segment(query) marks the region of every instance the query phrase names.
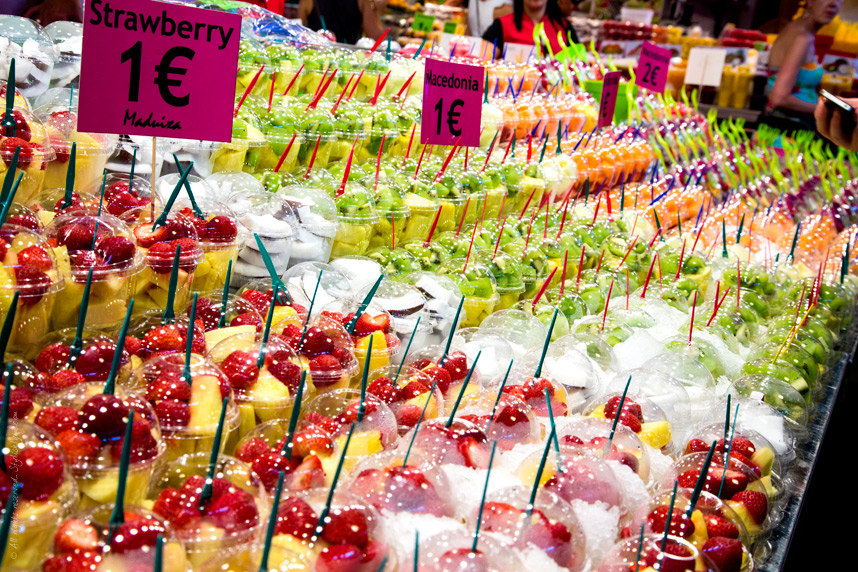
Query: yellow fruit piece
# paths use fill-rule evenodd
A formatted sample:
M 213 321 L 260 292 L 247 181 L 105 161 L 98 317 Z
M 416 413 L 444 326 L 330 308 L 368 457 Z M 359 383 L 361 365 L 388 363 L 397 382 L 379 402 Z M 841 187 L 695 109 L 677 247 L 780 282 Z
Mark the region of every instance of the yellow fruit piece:
M 202 434 L 212 434 L 216 432 L 222 407 L 222 400 L 218 378 L 211 375 L 201 375 L 193 378 L 191 385 L 191 396 L 189 404 L 190 418 L 187 426 L 189 430 L 198 432 Z
M 206 346 L 209 348 L 213 348 L 218 343 L 231 336 L 242 334 L 254 334 L 256 330 L 255 326 L 251 325 L 241 325 L 243 326 L 225 327 L 226 328 L 212 330 L 205 333 Z
M 290 306 L 275 306 L 272 319 L 272 324 L 275 324 L 298 313 Z M 263 316 L 264 319 L 267 316 Z
M 750 513 L 742 503 L 730 500 L 724 501 L 733 509 L 745 525 L 748 532 L 752 537 L 757 535 L 763 530 L 754 520 Z
M 203 542 L 187 543 L 186 548 L 189 560 L 193 569 L 196 570 L 202 568 L 202 564 L 215 556 L 224 549 L 222 542 L 222 538 L 224 535 L 224 530 L 216 527 L 206 522 L 201 522 L 199 529 L 199 538 L 211 539 Z
M 75 476 L 81 496 L 81 508 L 88 508 L 114 501 L 116 496 L 119 472 L 118 467 L 107 471 L 100 471 L 100 476 L 90 473 Z M 132 468 L 129 471 L 126 483 L 125 502 L 129 504 L 139 504 L 147 492 L 151 471 L 151 467 Z
M 670 424 L 666 421 L 651 422 L 642 423 L 642 428 L 638 435 L 642 441 L 654 448 L 660 449 L 666 445 L 671 441 L 672 436 Z
M 369 335 L 359 339 L 355 347 L 355 356 L 358 361 L 361 373 L 364 368 L 370 339 L 372 339 L 372 354 L 370 357 L 370 371 L 374 371 L 388 366 L 390 362 L 388 357 L 386 339 L 383 332 L 377 331 Z
M 769 475 L 772 471 L 774 458 L 774 454 L 770 448 L 766 447 L 758 450 L 752 455 L 751 460 L 752 461 L 759 466 L 763 475 Z
M 589 417 L 600 418 L 605 419 L 606 417 L 605 412 L 604 414 L 605 405 L 601 405 L 596 408 L 588 415 Z
M 700 510 L 694 510 L 691 516 L 691 520 L 695 527 L 694 533 L 687 539 L 697 547 L 702 547 L 708 539 L 708 533 L 705 521 L 703 515 Z
M 355 464 L 365 457 L 379 452 L 383 450 L 380 433 L 377 431 L 364 431 L 366 432 L 354 433 L 352 436 L 343 466 L 344 470 L 351 471 Z M 336 439 L 341 451 L 344 447 L 347 435 L 342 435 Z

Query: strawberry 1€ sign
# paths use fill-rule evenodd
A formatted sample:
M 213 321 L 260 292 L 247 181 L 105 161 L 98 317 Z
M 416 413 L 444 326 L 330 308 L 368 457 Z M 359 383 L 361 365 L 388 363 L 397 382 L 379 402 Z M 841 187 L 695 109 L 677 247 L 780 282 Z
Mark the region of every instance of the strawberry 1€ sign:
M 479 146 L 481 117 L 484 83 L 484 68 L 438 60 L 430 58 L 426 60 L 425 66 L 421 134 L 421 143 L 446 145 Z
M 82 131 L 170 137 L 230 142 L 231 138 L 241 21 L 240 15 L 148 0 L 86 0 L 85 6 L 78 127 Z

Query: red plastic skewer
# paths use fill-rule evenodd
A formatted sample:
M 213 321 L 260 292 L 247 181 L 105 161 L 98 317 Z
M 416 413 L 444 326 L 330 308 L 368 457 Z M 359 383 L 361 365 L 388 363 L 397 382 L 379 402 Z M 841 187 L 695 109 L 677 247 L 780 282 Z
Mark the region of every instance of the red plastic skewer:
M 528 136 L 528 145 L 526 159 L 526 164 L 530 164 L 531 163 L 532 155 L 532 138 L 533 140 L 532 134 Z
M 372 106 L 375 106 L 377 102 L 379 96 L 382 92 L 390 75 L 391 71 L 389 70 L 381 82 L 377 87 L 374 96 L 370 102 Z
M 370 50 L 366 52 L 366 56 L 371 55 L 380 45 L 390 31 L 390 28 L 386 28 L 376 41 Z
M 732 287 L 733 286 L 729 286 L 725 291 L 722 297 L 720 302 L 714 308 L 713 313 L 710 319 L 707 323 L 707 328 L 715 318 L 718 312 L 729 294 Z
M 536 312 L 535 311 L 536 305 L 538 301 L 547 289 L 548 286 L 551 281 L 556 273 L 558 267 L 555 267 L 551 272 L 537 293 L 532 302 L 532 311 Z
M 287 156 L 292 147 L 298 133 L 294 133 L 284 152 L 279 159 L 275 167 L 274 171 L 278 173 Z
M 477 229 L 477 225 L 475 225 L 472 233 L 472 237 L 470 241 L 468 251 L 466 257 L 465 264 L 462 271 L 464 273 L 467 267 L 475 238 L 475 236 Z
M 736 299 L 737 313 L 739 310 L 741 290 L 741 280 L 740 265 L 740 261 L 737 257 L 737 290 Z
M 364 74 L 364 70 L 362 69 L 358 75 L 357 79 L 353 86 L 352 87 L 347 98 L 347 101 L 351 99 Z
M 283 96 L 287 95 L 287 94 L 294 84 L 301 72 L 304 68 L 305 64 L 303 62 L 292 78 L 287 86 L 285 91 L 283 92 Z
M 239 111 L 247 97 L 254 87 L 263 71 L 265 67 L 264 63 L 253 77 L 250 83 L 243 93 L 234 111 L 234 117 L 237 117 Z
M 637 239 L 637 235 L 635 235 L 630 243 L 626 253 L 618 265 L 615 270 L 618 271 L 623 265 L 633 249 Z
M 576 280 L 576 293 L 579 289 L 580 277 L 582 272 L 586 245 L 582 245 L 582 250 L 579 262 L 579 266 L 577 271 Z
M 462 137 L 459 137 L 452 148 L 441 168 L 432 181 L 438 181 L 442 177 L 459 147 L 459 143 Z
M 608 216 L 609 220 L 613 221 L 612 212 L 612 207 L 611 203 L 610 190 L 606 190 L 606 203 Z
M 535 193 L 536 189 L 536 187 L 534 187 L 520 214 L 518 217 L 518 220 L 521 220 L 529 205 Z
M 653 245 L 658 238 L 661 233 L 661 229 L 657 229 L 653 237 L 647 247 L 651 250 Z
M 410 152 L 416 130 L 416 122 L 412 125 L 412 129 L 408 144 L 406 153 L 402 161 L 402 166 L 404 166 L 406 162 L 410 155 Z
M 506 160 L 508 156 L 513 142 L 514 142 L 515 136 L 513 136 L 510 140 L 508 144 L 501 162 L 501 164 L 505 163 L 505 159 Z
M 684 240 L 683 243 L 679 259 L 679 262 L 677 270 L 675 277 L 675 281 L 678 281 L 680 276 L 681 271 L 684 258 L 684 254 L 686 246 L 686 242 Z
M 590 227 L 594 227 L 598 215 L 601 202 L 601 195 L 597 197 L 597 202 L 596 206 L 594 210 L 594 215 L 590 225 Z
M 318 93 L 307 107 L 305 111 L 315 108 L 326 92 L 331 83 L 336 75 L 338 70 L 334 69 L 322 88 L 320 92 Z
M 276 81 L 277 73 L 275 70 L 272 77 L 270 92 L 269 95 L 267 110 L 270 114 L 273 101 L 274 89 Z
M 502 235 L 506 221 L 506 217 L 505 217 L 502 222 L 498 235 L 498 239 L 497 239 L 492 258 L 493 259 L 495 258 L 500 244 Z
M 505 192 L 502 197 L 502 203 L 500 209 L 499 208 L 498 221 L 503 216 L 507 194 Z
M 440 204 L 439 206 L 432 224 L 428 235 L 424 242 L 424 246 L 428 246 L 430 242 L 438 223 L 441 213 L 442 207 Z
M 612 278 L 605 304 L 602 322 L 601 331 L 604 332 L 604 330 L 608 308 L 611 297 L 613 287 L 614 283 L 614 279 Z
M 467 172 L 468 169 L 469 149 L 468 147 L 465 147 L 465 155 L 463 169 L 464 172 Z
M 630 286 L 630 274 L 628 269 L 626 269 L 627 281 L 626 303 L 626 308 L 624 309 L 628 310 L 629 308 Z
M 646 293 L 651 277 L 654 267 L 656 259 L 657 258 L 653 257 L 646 277 L 644 286 L 640 298 L 645 298 Z
M 391 99 L 398 99 L 408 88 L 416 73 L 416 71 L 411 74 L 402 87 Z M 406 91 L 406 96 L 403 100 L 408 96 Z
M 349 78 L 340 95 L 334 104 L 331 109 L 331 114 L 335 113 L 340 103 L 347 92 L 351 84 L 355 77 L 355 74 L 352 74 Z
M 321 134 L 320 134 L 315 145 L 303 180 L 307 180 L 309 178 L 317 153 L 320 144 L 321 138 Z
M 659 280 L 660 289 L 663 290 L 663 275 L 662 266 L 660 258 L 660 253 L 657 252 L 654 257 L 658 260 Z
M 467 212 L 471 198 L 472 197 L 468 196 L 461 218 L 457 227 L 456 234 L 456 238 L 458 238 L 460 232 L 464 222 Z
M 483 166 L 479 172 L 483 172 L 487 166 L 491 156 L 499 134 L 499 131 L 496 131 L 495 135 L 493 138 L 487 153 L 487 156 Z
M 316 88 L 310 101 L 316 100 L 315 99 L 326 80 L 329 69 L 329 67 L 327 67 L 323 70 L 323 74 L 318 86 Z
M 347 184 L 352 164 L 355 147 L 357 142 L 358 136 L 356 135 L 352 145 L 348 159 L 344 169 L 343 178 L 340 186 L 335 196 L 340 196 L 344 193 L 346 185 Z
M 424 145 L 419 158 L 418 163 L 415 170 L 414 179 L 412 179 L 416 181 L 418 176 L 419 171 L 422 164 L 423 159 L 427 149 L 428 145 Z

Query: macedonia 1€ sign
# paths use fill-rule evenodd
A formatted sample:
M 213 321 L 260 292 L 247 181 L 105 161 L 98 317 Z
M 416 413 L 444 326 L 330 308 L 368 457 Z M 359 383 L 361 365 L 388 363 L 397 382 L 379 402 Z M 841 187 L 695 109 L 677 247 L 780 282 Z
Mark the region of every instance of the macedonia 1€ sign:
M 484 68 L 448 62 L 429 58 L 425 63 L 421 134 L 421 143 L 446 145 L 479 146 L 480 132 L 484 79 Z
M 222 141 L 230 141 L 231 137 L 241 20 L 240 15 L 146 0 L 86 0 L 85 6 L 78 128 L 82 131 Z

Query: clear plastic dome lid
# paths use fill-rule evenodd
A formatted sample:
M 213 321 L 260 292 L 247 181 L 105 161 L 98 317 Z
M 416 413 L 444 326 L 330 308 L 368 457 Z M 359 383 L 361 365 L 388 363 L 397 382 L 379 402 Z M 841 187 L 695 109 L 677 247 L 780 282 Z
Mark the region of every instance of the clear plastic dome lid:
M 349 282 L 353 292 L 361 291 L 374 284 L 384 273 L 383 269 L 379 263 L 368 256 L 349 255 L 332 259 L 329 264 L 343 275 Z
M 783 415 L 788 420 L 792 421 L 797 427 L 806 427 L 810 414 L 806 400 L 793 386 L 786 382 L 772 376 L 757 374 L 743 376 L 733 382 L 733 386 L 739 394 L 750 400 L 761 401 L 767 404 Z
M 331 265 L 318 262 L 305 262 L 294 266 L 285 272 L 282 278 L 294 303 L 299 304 L 308 310 L 315 294 L 311 317 L 320 314 L 324 308 L 333 303 L 340 301 L 352 300 L 353 292 L 349 282 L 344 275 Z
M 55 21 L 44 28 L 45 32 L 53 42 L 58 56 L 59 61 L 71 63 L 80 62 L 82 51 L 83 25 L 81 23 L 68 21 Z
M 85 282 L 89 270 L 93 269 L 93 281 L 104 281 L 115 275 L 126 276 L 134 274 L 141 266 L 144 257 L 127 225 L 118 218 L 104 212 L 101 216 L 74 212 L 56 217 L 45 229 L 44 235 L 49 244 L 55 244 L 54 253 L 57 257 L 57 267 L 61 273 L 79 283 Z
M 33 20 L 27 18 L 9 15 L 0 15 L 0 53 L 7 67 L 12 58 L 20 58 L 31 59 L 37 55 L 39 59 L 47 59 L 52 63 L 57 59 L 53 40 L 43 27 Z M 8 70 L 4 70 L 0 75 L 8 77 Z
M 363 418 L 359 420 L 361 409 L 361 391 L 357 389 L 336 389 L 318 395 L 306 403 L 302 410 L 302 417 L 308 421 L 323 423 L 342 449 L 352 424 L 355 424 L 352 444 L 356 444 L 355 437 L 364 444 L 367 450 L 359 452 L 355 449 L 345 452 L 351 461 L 346 468 L 350 468 L 362 457 L 394 448 L 399 440 L 397 420 L 390 408 L 376 396 L 368 393 L 363 405 Z
M 378 222 L 379 217 L 371 193 L 361 185 L 349 182 L 346 185 L 343 193 L 338 195 L 335 199 L 338 215 L 338 219 L 342 222 L 350 224 L 373 224 Z
M 48 129 L 34 114 L 24 109 L 15 108 L 12 113 L 16 124 L 13 135 L 6 127 L 0 129 L 0 158 L 6 164 L 2 166 L 8 168 L 14 156 L 16 149 L 20 147 L 18 162 L 18 169 L 26 170 L 32 166 L 43 168 L 39 163 L 52 160 L 57 156 L 52 146 Z M 5 109 L 0 112 L 0 119 L 4 119 L 6 114 Z
M 327 193 L 319 189 L 301 185 L 293 185 L 278 190 L 276 194 L 290 205 L 295 216 L 295 226 L 304 228 L 315 234 L 327 237 L 334 237 L 338 228 L 337 213 L 337 206 Z
M 617 424 L 610 449 L 606 451 L 607 442 L 613 427 L 613 421 L 595 417 L 568 418 L 557 419 L 558 437 L 562 453 L 574 456 L 578 456 L 584 453 L 610 461 L 615 461 L 628 467 L 648 484 L 650 477 L 650 455 L 641 438 L 625 425 Z M 640 502 L 637 498 L 631 502 Z
M 485 319 L 480 326 L 483 329 L 493 331 L 504 338 L 512 347 L 516 361 L 523 359 L 528 353 L 541 350 L 548 332 L 547 328 L 538 318 L 522 310 L 507 309 L 495 312 Z
M 519 554 L 510 547 L 508 539 L 490 532 L 481 532 L 476 551 L 472 552 L 473 537 L 469 534 L 464 534 L 457 529 L 437 533 L 426 539 L 420 538 L 418 572 L 504 572 L 512 570 L 526 570 Z M 413 556 L 405 569 L 413 569 Z
M 208 176 L 205 180 L 214 194 L 214 198 L 219 201 L 231 204 L 231 197 L 249 195 L 264 194 L 265 189 L 261 182 L 252 175 L 241 171 L 222 171 Z
M 64 285 L 64 279 L 61 273 L 53 250 L 43 237 L 27 229 L 7 222 L 0 229 L 0 238 L 7 251 L 6 260 L 11 261 L 8 252 L 15 253 L 15 263 L 3 265 L 9 275 L 7 280 L 0 286 L 0 293 L 10 301 L 16 289 L 20 292 L 19 303 L 23 306 L 33 306 L 45 296 L 60 291 Z
M 256 194 L 245 194 L 235 191 L 226 201 L 236 214 L 241 225 L 248 234 L 246 240 L 248 247 L 255 249 L 257 245 L 252 233 L 258 234 L 264 241 L 289 238 L 294 237 L 294 230 L 290 221 L 295 221 L 295 216 L 289 204 L 279 196 L 264 191 Z M 266 244 L 266 249 L 271 245 Z
M 374 295 L 372 301 L 388 312 L 392 320 L 392 328 L 396 333 L 406 334 L 412 331 L 419 317 L 422 322 L 426 320 L 426 298 L 416 287 L 396 281 L 385 279 L 380 284 Z M 368 286 L 356 293 L 356 298 L 362 300 L 369 292 L 372 286 Z M 423 327 L 429 327 L 428 323 Z

